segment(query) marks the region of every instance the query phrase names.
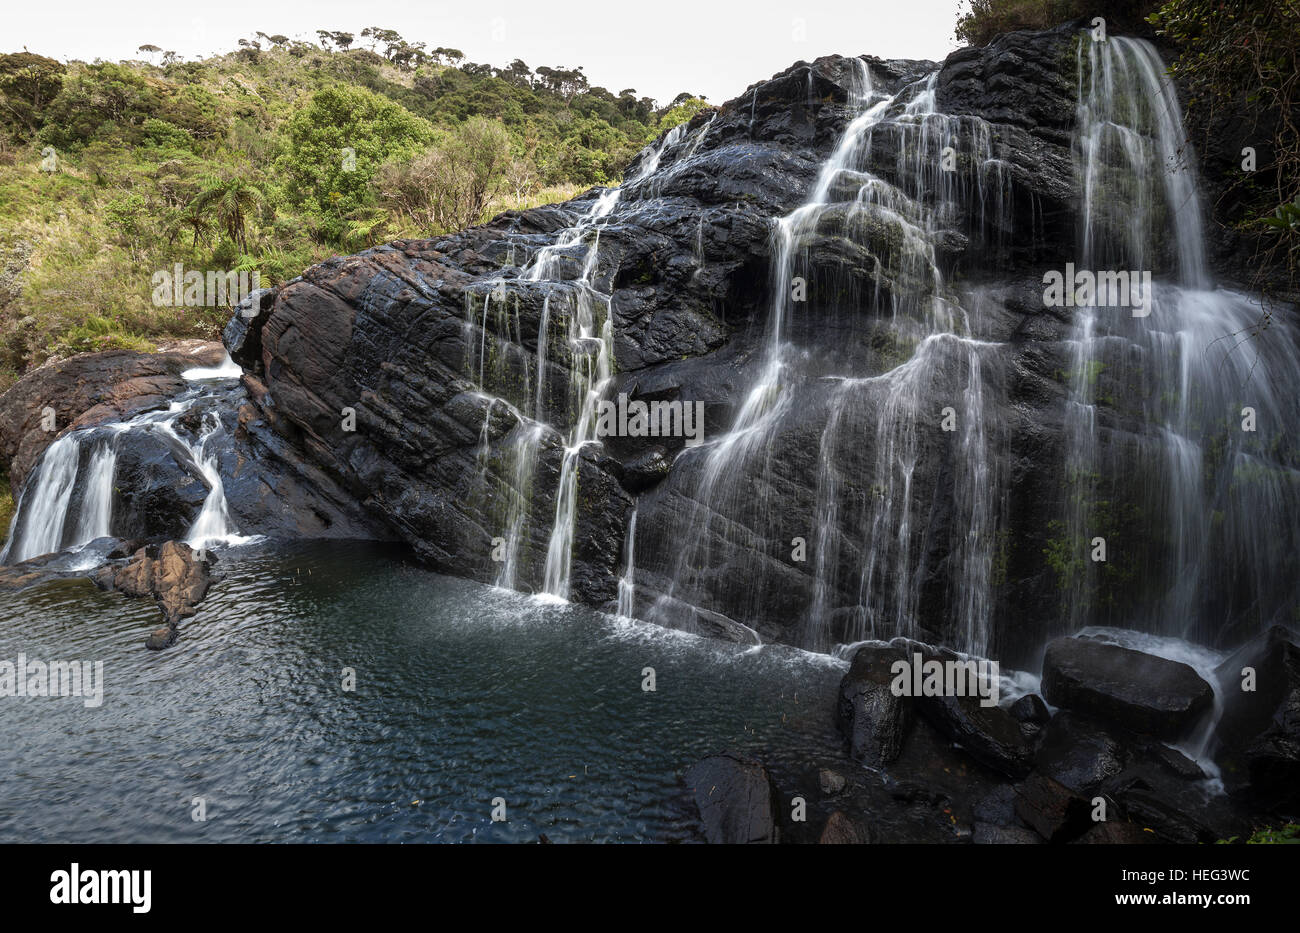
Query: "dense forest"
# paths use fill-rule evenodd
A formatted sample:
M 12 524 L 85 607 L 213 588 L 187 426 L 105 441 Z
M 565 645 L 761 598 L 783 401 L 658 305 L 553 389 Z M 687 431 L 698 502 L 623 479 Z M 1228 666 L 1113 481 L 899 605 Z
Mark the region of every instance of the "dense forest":
M 153 306 L 151 273 L 181 263 L 193 269 L 256 270 L 264 284 L 281 283 L 322 258 L 403 236 L 425 236 L 465 227 L 503 210 L 563 200 L 592 185 L 617 184 L 628 161 L 651 139 L 709 105 L 686 92 L 663 106 L 629 88 L 616 93 L 590 85 L 581 68 L 533 67 L 518 59 L 503 67 L 467 62 L 460 51 L 407 41 L 393 31 L 371 26 L 358 35 L 320 30 L 317 44 L 257 32 L 231 53 L 189 63 L 152 43 L 139 46 L 140 60 L 66 64 L 28 50 L 0 55 L 0 389 L 51 356 L 116 347 L 145 348 L 161 337 L 214 335 L 228 309 Z

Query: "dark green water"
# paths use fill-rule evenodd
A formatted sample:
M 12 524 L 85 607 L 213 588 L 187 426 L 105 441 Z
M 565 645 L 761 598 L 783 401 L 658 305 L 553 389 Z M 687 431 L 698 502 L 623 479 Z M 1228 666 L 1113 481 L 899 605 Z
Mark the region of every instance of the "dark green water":
M 838 744 L 830 717 L 842 663 L 780 647 L 739 648 L 429 573 L 374 547 L 336 544 L 226 551 L 220 579 L 173 649 L 156 654 L 143 648 L 143 638 L 160 621 L 156 608 L 71 579 L 0 597 L 0 658 L 104 661 L 104 705 L 88 710 L 78 698 L 0 697 L 0 841 L 70 842 L 248 841 L 317 842 L 533 841 L 543 832 L 553 841 L 691 841 L 699 836 L 679 775 L 700 757 L 728 748 L 762 750 L 766 761 L 795 760 L 810 742 Z M 492 821 L 493 798 L 505 799 L 507 822 Z M 190 818 L 195 796 L 206 800 L 207 821 Z M 641 690 L 645 667 L 655 668 L 657 692 Z M 343 668 L 356 670 L 356 690 L 342 690 Z

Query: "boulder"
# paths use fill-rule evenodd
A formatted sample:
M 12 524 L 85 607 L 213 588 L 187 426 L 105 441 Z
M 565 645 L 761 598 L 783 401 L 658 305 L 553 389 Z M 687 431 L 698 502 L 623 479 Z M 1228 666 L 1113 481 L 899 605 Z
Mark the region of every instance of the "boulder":
M 890 666 L 904 656 L 904 649 L 891 645 L 863 645 L 855 654 L 849 670 L 841 680 L 836 711 L 838 728 L 848 741 L 850 757 L 871 768 L 880 769 L 900 756 L 911 723 L 912 701 L 908 698 L 894 695 L 890 688 Z
M 1212 756 L 1220 767 L 1225 785 L 1234 792 L 1252 795 L 1289 808 L 1293 815 L 1300 804 L 1300 635 L 1276 625 L 1238 649 L 1215 669 L 1224 708 L 1214 731 Z M 1242 689 L 1248 681 L 1242 671 L 1247 668 L 1254 670 L 1253 691 Z
M 1131 730 L 1173 741 L 1189 733 L 1213 705 L 1213 690 L 1190 666 L 1119 646 L 1089 639 L 1061 637 L 1048 644 L 1043 663 L 1042 692 L 1046 700 L 1056 706 L 1086 714 Z
M 1023 725 L 1044 726 L 1051 720 L 1051 714 L 1041 697 L 1036 694 L 1026 694 L 1015 701 L 1008 709 L 1011 716 Z
M 775 843 L 777 834 L 775 789 L 765 767 L 760 762 L 729 753 L 709 757 L 692 766 L 685 774 L 685 783 L 697 806 L 706 840 L 712 844 Z
M 1015 812 L 1017 816 L 1049 842 L 1065 841 L 1079 835 L 1087 829 L 1091 821 L 1091 809 L 1088 802 L 1054 779 L 1035 772 L 1016 788 Z
M 1120 774 L 1130 761 L 1130 750 L 1123 741 L 1098 724 L 1074 713 L 1060 712 L 1047 726 L 1035 754 L 1035 766 L 1038 772 L 1052 778 L 1078 794 L 1090 797 L 1098 791 L 1106 781 Z
M 1016 720 L 1001 706 L 983 706 L 977 696 L 945 696 L 915 697 L 917 709 L 931 724 L 978 762 L 1013 780 L 1024 777 L 1032 767 L 1033 749 Z

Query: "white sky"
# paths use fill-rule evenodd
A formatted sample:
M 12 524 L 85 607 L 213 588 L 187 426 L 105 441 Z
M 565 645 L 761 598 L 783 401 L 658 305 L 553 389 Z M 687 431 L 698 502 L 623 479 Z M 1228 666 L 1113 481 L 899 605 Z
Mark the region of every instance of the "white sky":
M 394 29 L 408 41 L 461 49 L 469 60 L 500 66 L 520 57 L 531 66 L 582 66 L 590 81 L 616 93 L 627 86 L 666 103 L 682 90 L 705 94 L 716 104 L 737 96 L 746 86 L 804 60 L 831 53 L 941 59 L 957 45 L 952 37 L 959 0 L 726 0 L 654 0 L 632 3 L 621 0 L 491 0 L 487 2 L 410 0 L 400 3 L 359 3 L 354 0 L 221 0 L 199 3 L 170 0 L 65 0 L 61 3 L 21 2 L 8 3 L 0 23 L 0 53 L 27 49 L 62 60 L 137 58 L 136 48 L 147 42 L 178 53 L 187 60 L 234 49 L 238 39 L 259 31 L 315 41 L 316 28 L 357 33 L 369 24 Z

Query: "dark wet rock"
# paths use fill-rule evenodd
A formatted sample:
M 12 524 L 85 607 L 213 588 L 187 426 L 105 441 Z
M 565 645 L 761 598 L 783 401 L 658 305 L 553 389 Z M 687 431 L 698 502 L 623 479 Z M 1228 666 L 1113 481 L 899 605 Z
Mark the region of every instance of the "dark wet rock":
M 1150 829 L 1159 841 L 1180 844 L 1214 843 L 1217 839 L 1222 838 L 1221 832 L 1208 825 L 1204 818 L 1205 814 L 1191 811 L 1162 795 L 1139 786 L 1124 790 L 1117 798 L 1129 820 L 1137 824 L 1144 829 Z
M 1224 707 L 1213 736 L 1213 758 L 1220 766 L 1225 787 L 1289 809 L 1293 816 L 1300 807 L 1300 635 L 1276 625 L 1242 646 L 1216 668 Z M 1244 690 L 1244 669 L 1254 669 L 1254 691 Z
M 1123 741 L 1098 724 L 1076 714 L 1061 711 L 1047 726 L 1035 755 L 1035 766 L 1039 772 L 1052 778 L 1081 795 L 1091 796 L 1108 780 L 1121 773 L 1130 760 L 1130 751 Z
M 0 396 L 0 469 L 7 467 L 11 486 L 16 494 L 46 447 L 67 430 L 118 420 L 139 412 L 165 406 L 186 385 L 180 374 L 190 368 L 217 366 L 225 355 L 220 343 L 192 340 L 167 343 L 156 353 L 116 350 L 82 354 L 46 364 L 30 372 Z M 53 411 L 53 430 L 45 430 L 45 408 Z
M 1015 812 L 1015 790 L 1012 784 L 1000 784 L 975 804 L 972 811 L 974 821 L 1002 825 L 1012 825 L 1018 822 Z
M 1033 749 L 1021 731 L 1019 723 L 1001 706 L 983 706 L 979 697 L 951 696 L 917 697 L 914 702 L 920 714 L 973 758 L 989 768 L 1014 780 L 1027 775 L 1032 766 Z
M 978 845 L 1035 844 L 1042 844 L 1043 839 L 1031 830 L 1016 826 L 1000 825 L 982 822 L 975 822 L 973 829 L 973 843 Z
M 870 842 L 867 831 L 844 813 L 838 810 L 831 813 L 818 840 L 819 844 L 866 844 Z
M 1107 820 L 1095 823 L 1092 827 L 1071 843 L 1076 844 L 1132 845 L 1149 844 L 1157 844 L 1163 841 L 1151 830 L 1131 822 Z
M 655 445 L 622 463 L 622 483 L 625 489 L 633 494 L 638 493 L 652 486 L 667 476 L 671 468 L 671 462 L 664 447 Z
M 714 844 L 772 843 L 776 840 L 776 793 L 766 769 L 761 763 L 736 755 L 725 754 L 708 757 L 686 771 L 685 782 L 698 810 L 706 840 Z
M 235 312 L 223 332 L 223 341 L 232 359 L 246 371 L 259 377 L 263 372 L 262 349 L 260 336 L 263 316 L 269 312 L 274 303 L 275 289 L 261 288 L 253 291 L 236 306 Z
M 1051 718 L 1050 712 L 1041 697 L 1036 694 L 1026 694 L 1014 702 L 1008 709 L 1011 716 L 1023 725 L 1028 724 L 1039 726 L 1046 725 Z
M 1049 842 L 1065 841 L 1082 833 L 1091 822 L 1091 809 L 1088 802 L 1061 783 L 1043 774 L 1033 773 L 1017 787 L 1015 808 L 1017 816 Z
M 1043 663 L 1042 691 L 1045 698 L 1054 705 L 1096 717 L 1134 731 L 1166 739 L 1176 739 L 1189 733 L 1213 704 L 1213 690 L 1190 666 L 1119 646 L 1088 639 L 1059 638 L 1048 644 Z
M 166 625 L 155 630 L 146 638 L 145 647 L 151 650 L 162 650 L 172 646 L 178 638 L 178 631 L 176 627 L 171 625 Z
M 901 753 L 911 723 L 912 701 L 905 697 L 895 696 L 890 687 L 891 679 L 890 666 L 904 657 L 904 650 L 894 645 L 867 645 L 857 650 L 849 670 L 841 681 L 837 706 L 837 725 L 848 741 L 851 757 L 870 768 L 880 768 L 895 760 Z

